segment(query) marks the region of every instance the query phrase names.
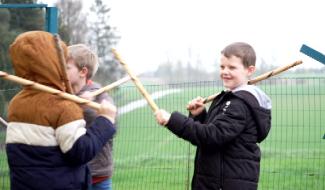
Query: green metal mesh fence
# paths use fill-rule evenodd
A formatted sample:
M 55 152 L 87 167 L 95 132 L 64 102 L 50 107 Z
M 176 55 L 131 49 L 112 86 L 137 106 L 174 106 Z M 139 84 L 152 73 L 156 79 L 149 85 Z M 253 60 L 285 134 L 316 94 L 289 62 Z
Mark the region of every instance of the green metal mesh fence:
M 272 190 L 325 189 L 325 142 L 323 138 L 325 131 L 324 123 L 325 103 L 325 78 L 276 78 L 266 80 L 258 84 L 272 99 L 272 129 L 267 139 L 261 143 L 262 155 L 259 189 Z M 170 133 L 167 129 L 157 125 L 151 110 L 133 85 L 126 85 L 111 94 L 119 108 L 118 127 L 118 132 L 114 140 L 114 150 L 115 172 L 113 176 L 113 189 L 118 190 L 131 189 L 135 190 L 160 189 L 176 190 L 190 189 L 190 185 L 192 176 L 195 151 L 195 147 Z M 197 96 L 207 96 L 223 90 L 221 84 L 217 82 L 195 82 L 189 83 L 150 85 L 144 86 L 152 95 L 159 107 L 171 111 L 176 110 L 187 114 L 185 107 L 188 101 Z M 8 166 L 7 166 L 4 143 L 5 139 L 5 131 L 3 127 L 0 131 L 0 189 L 9 189 Z M 6 101 L 15 94 L 18 90 L 0 90 L 1 105 L 6 105 Z M 3 117 L 4 110 L 1 114 Z

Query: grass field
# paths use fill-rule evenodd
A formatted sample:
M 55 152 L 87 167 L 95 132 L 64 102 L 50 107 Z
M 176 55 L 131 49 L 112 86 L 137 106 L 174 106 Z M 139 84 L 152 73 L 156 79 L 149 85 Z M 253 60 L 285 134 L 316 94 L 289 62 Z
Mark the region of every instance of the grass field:
M 325 104 L 325 86 L 324 79 L 308 78 L 304 80 L 292 79 L 284 79 L 285 82 L 279 82 L 280 79 L 273 79 L 259 85 L 271 97 L 273 105 L 272 114 L 272 128 L 267 140 L 260 144 L 262 151 L 261 171 L 259 189 L 270 190 L 325 189 L 325 139 L 321 139 L 325 132 L 324 124 Z M 195 151 L 195 147 L 172 134 L 166 129 L 157 125 L 149 106 L 139 108 L 119 116 L 118 121 L 118 132 L 115 138 L 114 147 L 115 173 L 113 177 L 113 185 L 115 190 L 123 190 L 127 189 L 138 190 L 152 189 L 157 190 L 178 190 L 188 189 L 191 181 Z M 158 106 L 169 111 L 177 110 L 187 114 L 185 107 L 188 101 L 199 95 L 206 96 L 221 91 L 222 87 L 214 83 L 188 83 L 162 86 L 145 86 L 151 92 L 160 91 L 172 88 L 181 90 L 178 92 L 156 100 Z M 142 97 L 132 85 L 121 89 L 113 96 L 118 106 L 123 106 L 134 100 L 138 100 Z M 6 170 L 2 152 L 0 156 L 0 184 L 8 180 L 2 170 Z

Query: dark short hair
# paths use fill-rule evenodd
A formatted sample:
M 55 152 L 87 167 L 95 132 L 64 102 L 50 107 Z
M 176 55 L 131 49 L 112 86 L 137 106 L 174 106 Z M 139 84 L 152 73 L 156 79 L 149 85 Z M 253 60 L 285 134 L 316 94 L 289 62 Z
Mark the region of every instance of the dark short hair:
M 256 60 L 256 55 L 254 50 L 252 46 L 246 43 L 242 42 L 235 42 L 225 47 L 221 52 L 225 57 L 230 58 L 231 56 L 235 56 L 241 59 L 244 66 L 246 68 L 253 65 L 254 66 L 255 66 Z

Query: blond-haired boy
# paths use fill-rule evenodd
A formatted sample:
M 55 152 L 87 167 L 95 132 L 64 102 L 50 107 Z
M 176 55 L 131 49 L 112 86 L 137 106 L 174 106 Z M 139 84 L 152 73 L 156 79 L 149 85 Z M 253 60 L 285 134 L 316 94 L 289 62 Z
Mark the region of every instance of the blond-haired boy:
M 97 90 L 102 86 L 90 80 L 95 74 L 98 68 L 98 60 L 97 56 L 90 48 L 83 44 L 76 44 L 68 47 L 67 74 L 75 94 L 82 97 L 85 93 Z M 92 181 L 91 190 L 111 190 L 112 188 L 113 160 L 112 156 L 113 140 L 111 139 L 96 156 L 88 164 L 92 177 Z M 95 111 L 89 108 L 83 108 L 85 119 L 88 127 L 92 124 L 97 115 Z M 103 93 L 93 98 L 95 101 L 100 103 L 104 100 L 110 101 L 112 104 L 113 102 L 112 98 L 107 95 L 107 93 Z

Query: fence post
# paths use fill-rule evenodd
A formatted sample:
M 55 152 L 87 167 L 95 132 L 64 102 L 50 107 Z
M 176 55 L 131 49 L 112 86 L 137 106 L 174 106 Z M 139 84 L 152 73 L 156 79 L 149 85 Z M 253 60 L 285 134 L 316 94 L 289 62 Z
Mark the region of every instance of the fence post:
M 54 33 L 58 33 L 58 12 L 57 7 L 46 7 L 46 31 L 47 31 L 54 34 Z

